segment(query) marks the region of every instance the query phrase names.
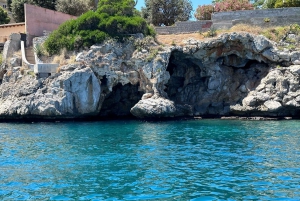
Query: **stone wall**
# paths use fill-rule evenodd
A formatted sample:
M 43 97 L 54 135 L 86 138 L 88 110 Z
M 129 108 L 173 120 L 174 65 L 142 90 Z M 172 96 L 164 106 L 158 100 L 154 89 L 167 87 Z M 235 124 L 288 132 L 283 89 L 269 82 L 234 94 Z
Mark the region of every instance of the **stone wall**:
M 59 27 L 59 25 L 68 20 L 72 19 L 76 19 L 77 17 L 63 13 L 51 10 L 36 6 L 27 4 L 25 4 L 25 16 L 27 39 L 28 45 L 32 45 L 32 39 L 37 36 L 43 36 L 43 31 L 45 30 L 49 32 L 51 32 L 55 30 Z
M 155 27 L 157 34 L 176 34 L 183 33 L 204 32 L 208 30 L 212 26 L 217 29 L 229 29 L 234 25 L 244 23 L 242 24 L 254 25 L 263 27 L 274 26 L 280 26 L 292 24 L 296 23 L 300 25 L 300 7 L 293 8 L 287 8 L 269 9 L 249 10 L 226 12 L 217 12 L 212 14 L 212 20 L 177 22 L 176 22 L 174 26 Z
M 224 29 L 228 29 L 234 25 L 242 23 L 244 24 L 253 25 L 264 27 L 269 26 L 281 26 L 296 23 L 300 24 L 300 7 L 296 7 L 294 8 L 287 8 L 269 9 L 251 10 L 239 11 L 225 12 L 221 12 L 213 13 L 212 18 L 213 23 L 213 27 L 217 29 L 223 28 Z
M 19 50 L 20 50 L 21 46 L 21 35 L 17 33 L 12 33 L 14 34 L 11 34 L 6 42 L 5 42 L 3 50 L 3 58 L 4 62 L 2 63 L 5 63 L 8 58 L 12 57 L 15 52 Z
M 208 20 L 204 20 L 202 21 L 192 21 L 180 22 L 176 22 L 174 26 L 155 27 L 156 32 L 159 34 L 173 34 L 186 33 L 190 33 L 202 31 L 206 31 L 211 27 L 212 23 L 212 21 Z

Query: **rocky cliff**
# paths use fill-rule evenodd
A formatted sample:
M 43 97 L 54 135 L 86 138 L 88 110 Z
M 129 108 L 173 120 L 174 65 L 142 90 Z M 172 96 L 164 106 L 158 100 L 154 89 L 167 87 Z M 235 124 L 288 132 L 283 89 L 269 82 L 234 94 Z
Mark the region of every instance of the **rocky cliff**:
M 263 37 L 242 33 L 232 33 L 223 35 L 217 38 L 205 41 L 186 40 L 186 45 L 165 47 L 145 39 L 137 38 L 121 43 L 111 40 L 99 45 L 94 45 L 87 51 L 79 53 L 76 59 L 78 63 L 62 66 L 56 75 L 39 79 L 32 75 L 24 73 L 19 66 L 5 70 L 0 87 L 0 117 L 12 119 L 21 118 L 46 118 L 51 119 L 64 118 L 107 117 L 116 117 L 133 115 L 139 118 L 156 118 L 190 116 L 202 116 L 206 117 L 234 115 L 245 116 L 274 116 L 279 117 L 290 116 L 299 117 L 300 103 L 300 64 L 300 52 L 281 51 L 276 48 L 276 44 Z

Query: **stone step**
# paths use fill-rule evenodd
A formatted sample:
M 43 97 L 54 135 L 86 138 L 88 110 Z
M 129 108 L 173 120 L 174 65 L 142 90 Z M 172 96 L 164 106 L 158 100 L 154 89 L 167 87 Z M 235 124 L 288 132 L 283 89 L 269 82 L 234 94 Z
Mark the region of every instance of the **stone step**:
M 25 49 L 25 53 L 27 61 L 32 64 L 35 64 L 35 59 L 34 52 L 32 47 L 29 47 Z

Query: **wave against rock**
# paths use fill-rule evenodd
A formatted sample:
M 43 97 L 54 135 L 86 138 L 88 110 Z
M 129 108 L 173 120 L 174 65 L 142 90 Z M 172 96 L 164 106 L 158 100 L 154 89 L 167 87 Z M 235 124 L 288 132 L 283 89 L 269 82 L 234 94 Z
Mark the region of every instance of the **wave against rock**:
M 94 45 L 87 51 L 79 53 L 76 59 L 78 63 L 61 67 L 61 71 L 54 76 L 39 79 L 30 75 L 21 75 L 19 68 L 15 67 L 4 74 L 0 88 L 0 118 L 63 118 L 104 117 L 109 116 L 116 117 L 133 115 L 139 118 L 159 118 L 185 116 L 214 116 L 229 115 L 252 116 L 258 115 L 269 116 L 300 116 L 300 88 L 299 84 L 300 66 L 296 65 L 300 56 L 300 52 L 289 52 L 279 51 L 274 43 L 262 36 L 258 36 L 242 33 L 231 33 L 206 41 L 187 40 L 184 46 L 163 47 L 152 42 L 144 46 L 138 46 L 133 40 L 122 43 L 114 41 L 108 41 L 100 45 Z

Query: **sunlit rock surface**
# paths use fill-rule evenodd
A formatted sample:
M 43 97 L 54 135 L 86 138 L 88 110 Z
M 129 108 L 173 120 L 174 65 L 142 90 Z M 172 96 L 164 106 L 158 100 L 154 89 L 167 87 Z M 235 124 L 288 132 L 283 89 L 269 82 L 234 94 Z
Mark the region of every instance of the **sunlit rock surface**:
M 5 69 L 0 88 L 0 118 L 51 118 L 119 117 L 133 115 L 139 118 L 165 118 L 185 116 L 225 116 L 229 115 L 248 116 L 299 116 L 300 102 L 300 89 L 299 85 L 300 65 L 296 65 L 300 59 L 300 52 L 278 51 L 275 43 L 262 36 L 256 36 L 244 33 L 232 33 L 223 35 L 217 38 L 204 41 L 187 40 L 185 46 L 161 46 L 152 41 L 143 46 L 137 46 L 135 38 L 122 43 L 111 40 L 101 44 L 92 46 L 89 50 L 79 53 L 76 58 L 78 64 L 72 64 L 60 67 L 60 72 L 53 76 L 38 79 L 31 75 L 21 74 L 20 68 Z

